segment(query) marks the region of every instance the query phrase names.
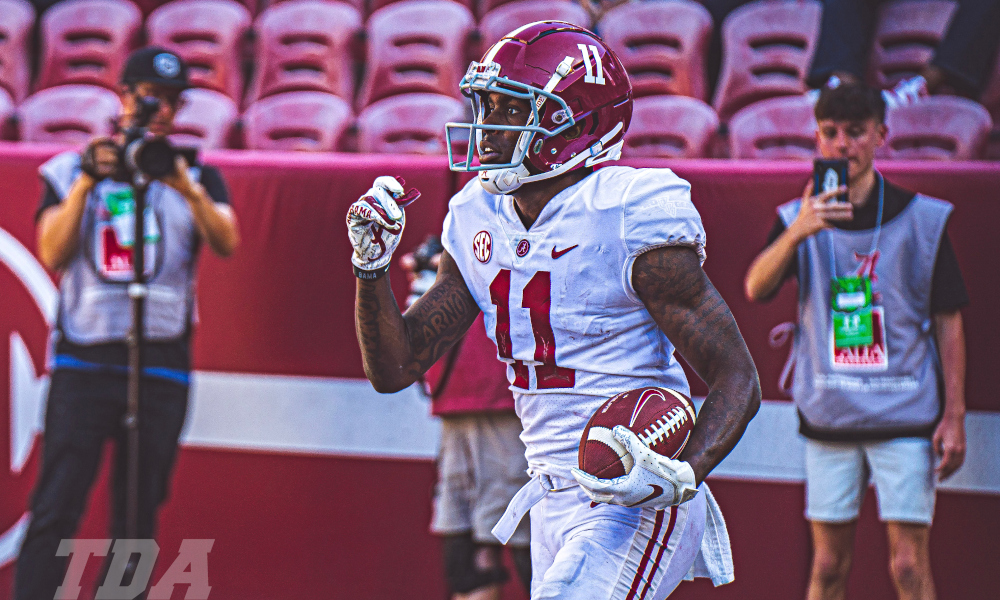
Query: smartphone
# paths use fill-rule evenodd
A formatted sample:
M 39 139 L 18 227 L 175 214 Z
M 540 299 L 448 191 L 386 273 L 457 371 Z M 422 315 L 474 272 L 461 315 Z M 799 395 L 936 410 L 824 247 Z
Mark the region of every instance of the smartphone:
M 814 162 L 813 185 L 813 195 L 817 195 L 827 191 L 836 189 L 847 184 L 848 162 L 846 159 L 816 159 Z M 847 192 L 836 196 L 836 201 L 841 202 L 848 202 Z

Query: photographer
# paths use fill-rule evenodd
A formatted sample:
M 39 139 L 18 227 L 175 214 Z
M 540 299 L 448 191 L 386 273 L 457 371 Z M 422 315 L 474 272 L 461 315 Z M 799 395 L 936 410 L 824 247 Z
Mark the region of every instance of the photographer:
M 793 349 L 795 372 L 791 393 L 799 413 L 800 431 L 806 438 L 806 517 L 810 522 L 814 550 L 807 597 L 810 600 L 844 599 L 854 548 L 855 527 L 870 477 L 875 482 L 879 515 L 889 532 L 890 572 L 900 598 L 930 600 L 936 597 L 929 556 L 929 535 L 935 504 L 935 481 L 949 477 L 962 465 L 965 456 L 965 342 L 961 308 L 968 304 L 968 295 L 946 228 L 953 206 L 949 203 L 901 189 L 883 178 L 873 167 L 875 150 L 885 142 L 885 103 L 881 94 L 863 84 L 847 83 L 823 90 L 815 107 L 818 151 L 825 160 L 816 164 L 820 185 L 809 183 L 802 198 L 780 206 L 768 246 L 753 262 L 746 277 L 746 295 L 752 301 L 766 301 L 775 295 L 786 278 L 797 277 L 798 285 L 798 324 Z M 825 164 L 838 163 L 846 172 L 847 189 L 834 187 L 814 195 L 814 188 L 825 187 Z
M 122 108 L 116 137 L 94 139 L 81 154 L 69 152 L 58 155 L 39 167 L 45 190 L 37 216 L 38 256 L 47 267 L 60 271 L 60 297 L 44 435 L 43 463 L 31 501 L 32 518 L 18 558 L 14 599 L 19 600 L 51 600 L 65 575 L 68 557 L 55 555 L 61 540 L 74 537 L 99 465 L 104 442 L 111 439 L 116 445 L 112 495 L 112 538 L 125 538 L 127 431 L 123 423 L 127 399 L 128 361 L 127 340 L 132 321 L 128 284 L 132 281 L 135 207 L 131 176 L 121 156 L 126 130 L 148 118 L 147 140 L 162 145 L 181 103 L 181 92 L 188 87 L 187 68 L 176 54 L 154 47 L 137 50 L 129 58 L 121 78 L 120 96 Z M 221 173 L 209 166 L 190 165 L 183 156 L 167 152 L 166 175 L 149 183 L 145 196 L 145 270 L 149 291 L 146 302 L 139 425 L 138 539 L 154 538 L 156 512 L 167 496 L 179 438 L 188 405 L 191 327 L 195 304 L 194 286 L 197 257 L 202 240 L 218 255 L 230 256 L 240 241 Z

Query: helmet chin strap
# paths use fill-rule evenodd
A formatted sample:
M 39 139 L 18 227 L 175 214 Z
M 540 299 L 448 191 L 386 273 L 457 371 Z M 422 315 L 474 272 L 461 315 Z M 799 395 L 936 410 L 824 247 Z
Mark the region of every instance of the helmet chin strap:
M 517 167 L 511 168 L 479 171 L 478 178 L 481 185 L 489 193 L 495 195 L 508 194 L 518 189 L 524 184 L 549 179 L 563 174 L 575 168 L 581 163 L 589 166 L 610 160 L 619 160 L 624 140 L 609 147 L 604 146 L 623 130 L 623 123 L 619 122 L 616 126 L 598 141 L 590 147 L 588 152 L 582 152 L 565 163 L 550 171 L 532 176 L 522 161 Z M 520 149 L 522 140 L 526 140 L 525 146 L 534 134 L 525 131 L 519 138 L 518 149 Z

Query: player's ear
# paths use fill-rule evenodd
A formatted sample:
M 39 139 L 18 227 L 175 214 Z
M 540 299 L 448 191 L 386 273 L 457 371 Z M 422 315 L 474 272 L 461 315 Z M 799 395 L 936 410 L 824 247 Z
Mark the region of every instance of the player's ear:
M 569 140 L 573 140 L 579 137 L 582 133 L 583 127 L 581 123 L 577 123 L 560 134 L 566 139 Z

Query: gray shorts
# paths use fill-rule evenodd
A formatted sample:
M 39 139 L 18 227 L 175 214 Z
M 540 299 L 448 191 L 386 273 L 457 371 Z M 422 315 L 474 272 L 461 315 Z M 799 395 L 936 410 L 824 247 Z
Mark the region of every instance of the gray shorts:
M 484 413 L 475 415 L 450 416 L 442 418 L 441 448 L 438 459 L 438 481 L 435 492 L 431 531 L 436 534 L 447 535 L 471 532 L 474 540 L 480 543 L 499 544 L 491 531 L 502 515 L 514 494 L 528 481 L 525 448 L 519 437 L 522 430 L 520 420 L 512 413 Z M 528 546 L 530 531 L 529 519 L 525 517 L 508 544 L 516 546 Z

